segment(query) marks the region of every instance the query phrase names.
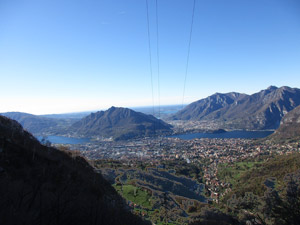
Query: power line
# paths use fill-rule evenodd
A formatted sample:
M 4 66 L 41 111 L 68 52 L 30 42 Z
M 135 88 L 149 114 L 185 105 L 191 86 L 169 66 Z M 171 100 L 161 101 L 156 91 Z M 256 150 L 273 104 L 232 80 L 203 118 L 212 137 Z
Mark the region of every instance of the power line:
M 149 15 L 149 13 L 148 0 L 146 0 L 146 5 L 147 17 L 148 39 L 149 56 L 150 70 L 151 81 L 152 97 L 153 113 L 154 116 L 154 98 L 153 83 L 153 79 L 152 62 L 151 47 L 150 32 Z
M 159 48 L 159 28 L 158 23 L 159 25 L 158 18 L 158 0 L 156 0 L 156 31 L 157 37 L 156 35 L 157 41 L 157 65 L 158 81 L 158 116 L 160 119 L 160 64 L 159 51 L 160 53 Z
M 153 116 L 155 116 L 154 103 L 154 98 L 153 81 L 153 75 L 152 62 L 151 45 L 150 25 L 149 20 L 149 11 L 148 0 L 146 0 L 146 4 L 147 18 L 147 24 L 148 36 L 148 40 L 149 56 L 150 72 L 151 81 L 152 97 L 153 112 Z M 153 134 L 155 135 L 156 133 L 156 125 L 154 122 Z
M 183 109 L 184 102 L 185 90 L 186 86 L 186 82 L 188 71 L 189 64 L 190 52 L 192 37 L 193 28 L 194 18 L 196 2 L 196 0 L 194 0 L 193 5 L 192 18 L 190 32 L 189 42 L 188 47 L 188 51 L 186 65 L 185 73 L 184 84 L 183 92 L 182 103 L 182 107 Z

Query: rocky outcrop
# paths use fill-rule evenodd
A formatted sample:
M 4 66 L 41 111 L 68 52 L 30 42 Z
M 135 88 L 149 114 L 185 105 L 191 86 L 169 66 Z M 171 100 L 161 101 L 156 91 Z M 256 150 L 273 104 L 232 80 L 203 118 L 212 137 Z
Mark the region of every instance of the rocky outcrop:
M 209 120 L 223 124 L 225 128 L 242 129 L 250 129 L 254 130 L 267 129 L 274 129 L 278 128 L 282 117 L 300 104 L 300 89 L 287 87 L 286 86 L 279 88 L 271 85 L 270 87 L 257 93 L 250 95 L 235 93 L 220 94 L 218 93 L 206 98 L 190 104 L 170 118 L 174 120 L 193 120 L 198 121 L 205 120 Z

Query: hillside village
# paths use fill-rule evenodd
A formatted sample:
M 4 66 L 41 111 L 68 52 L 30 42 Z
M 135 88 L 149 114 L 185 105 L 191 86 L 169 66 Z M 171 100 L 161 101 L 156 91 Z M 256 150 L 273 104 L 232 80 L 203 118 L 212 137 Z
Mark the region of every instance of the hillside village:
M 202 139 L 184 140 L 177 138 L 165 137 L 167 138 L 147 138 L 129 141 L 116 142 L 110 141 L 104 141 L 82 145 L 69 145 L 70 148 L 79 150 L 82 154 L 90 159 L 95 159 L 118 160 L 131 167 L 135 168 L 138 162 L 142 162 L 157 167 L 164 168 L 160 166 L 162 161 L 170 161 L 183 160 L 189 163 L 202 165 L 204 172 L 203 177 L 198 181 L 204 183 L 211 197 L 214 201 L 218 201 L 219 197 L 230 190 L 231 184 L 221 182 L 217 176 L 219 164 L 230 164 L 237 162 L 248 160 L 254 161 L 263 156 L 274 155 L 290 154 L 294 152 L 300 152 L 300 145 L 296 143 L 275 143 L 267 140 L 261 141 L 246 139 Z M 61 145 L 55 145 L 59 148 Z

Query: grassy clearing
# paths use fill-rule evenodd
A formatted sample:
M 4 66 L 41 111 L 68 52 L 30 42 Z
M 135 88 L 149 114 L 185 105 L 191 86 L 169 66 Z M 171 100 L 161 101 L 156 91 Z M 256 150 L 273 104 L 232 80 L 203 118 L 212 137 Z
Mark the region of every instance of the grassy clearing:
M 151 198 L 151 197 L 147 192 L 142 190 L 138 187 L 136 187 L 132 185 L 123 185 L 123 189 L 121 186 L 114 186 L 115 188 L 125 199 L 130 201 L 144 208 L 151 209 L 152 209 Z
M 218 175 L 219 179 L 223 180 L 223 181 L 231 183 L 234 186 L 243 174 L 248 171 L 254 168 L 258 165 L 262 163 L 263 162 L 236 162 L 238 163 L 230 164 L 225 164 L 219 165 L 218 171 Z
M 156 221 L 156 223 L 154 224 L 161 225 L 178 225 L 183 223 L 169 222 L 165 223 L 165 221 L 160 221 L 160 213 L 159 209 L 153 210 L 153 206 L 152 204 L 153 200 L 149 194 L 145 191 L 138 187 L 136 187 L 132 185 L 123 185 L 123 190 L 121 190 L 121 186 L 112 185 L 114 186 L 114 187 L 125 199 L 130 201 L 136 204 L 142 208 L 134 208 L 134 213 L 141 216 L 144 215 L 146 219 L 150 219 L 152 221 Z

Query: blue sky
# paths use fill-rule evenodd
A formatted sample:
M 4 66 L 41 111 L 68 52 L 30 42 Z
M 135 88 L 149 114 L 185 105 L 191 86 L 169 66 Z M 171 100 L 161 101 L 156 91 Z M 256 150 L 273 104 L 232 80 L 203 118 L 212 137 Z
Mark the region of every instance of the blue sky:
M 112 106 L 143 106 L 152 105 L 152 98 L 147 29 L 146 0 L 27 0 L 0 0 L 0 75 L 1 79 L 0 100 L 0 112 L 13 111 L 21 111 L 37 114 L 70 112 L 103 109 Z M 270 85 L 300 87 L 300 0 L 196 0 L 196 5 L 189 65 L 184 102 L 188 103 L 219 92 L 223 93 L 233 91 L 251 94 L 266 88 Z M 160 95 L 160 104 L 165 105 L 182 103 L 185 70 L 192 13 L 193 0 L 158 0 L 159 33 Z M 157 42 L 156 35 L 155 0 L 149 0 L 150 29 L 152 50 L 154 104 L 158 104 Z

